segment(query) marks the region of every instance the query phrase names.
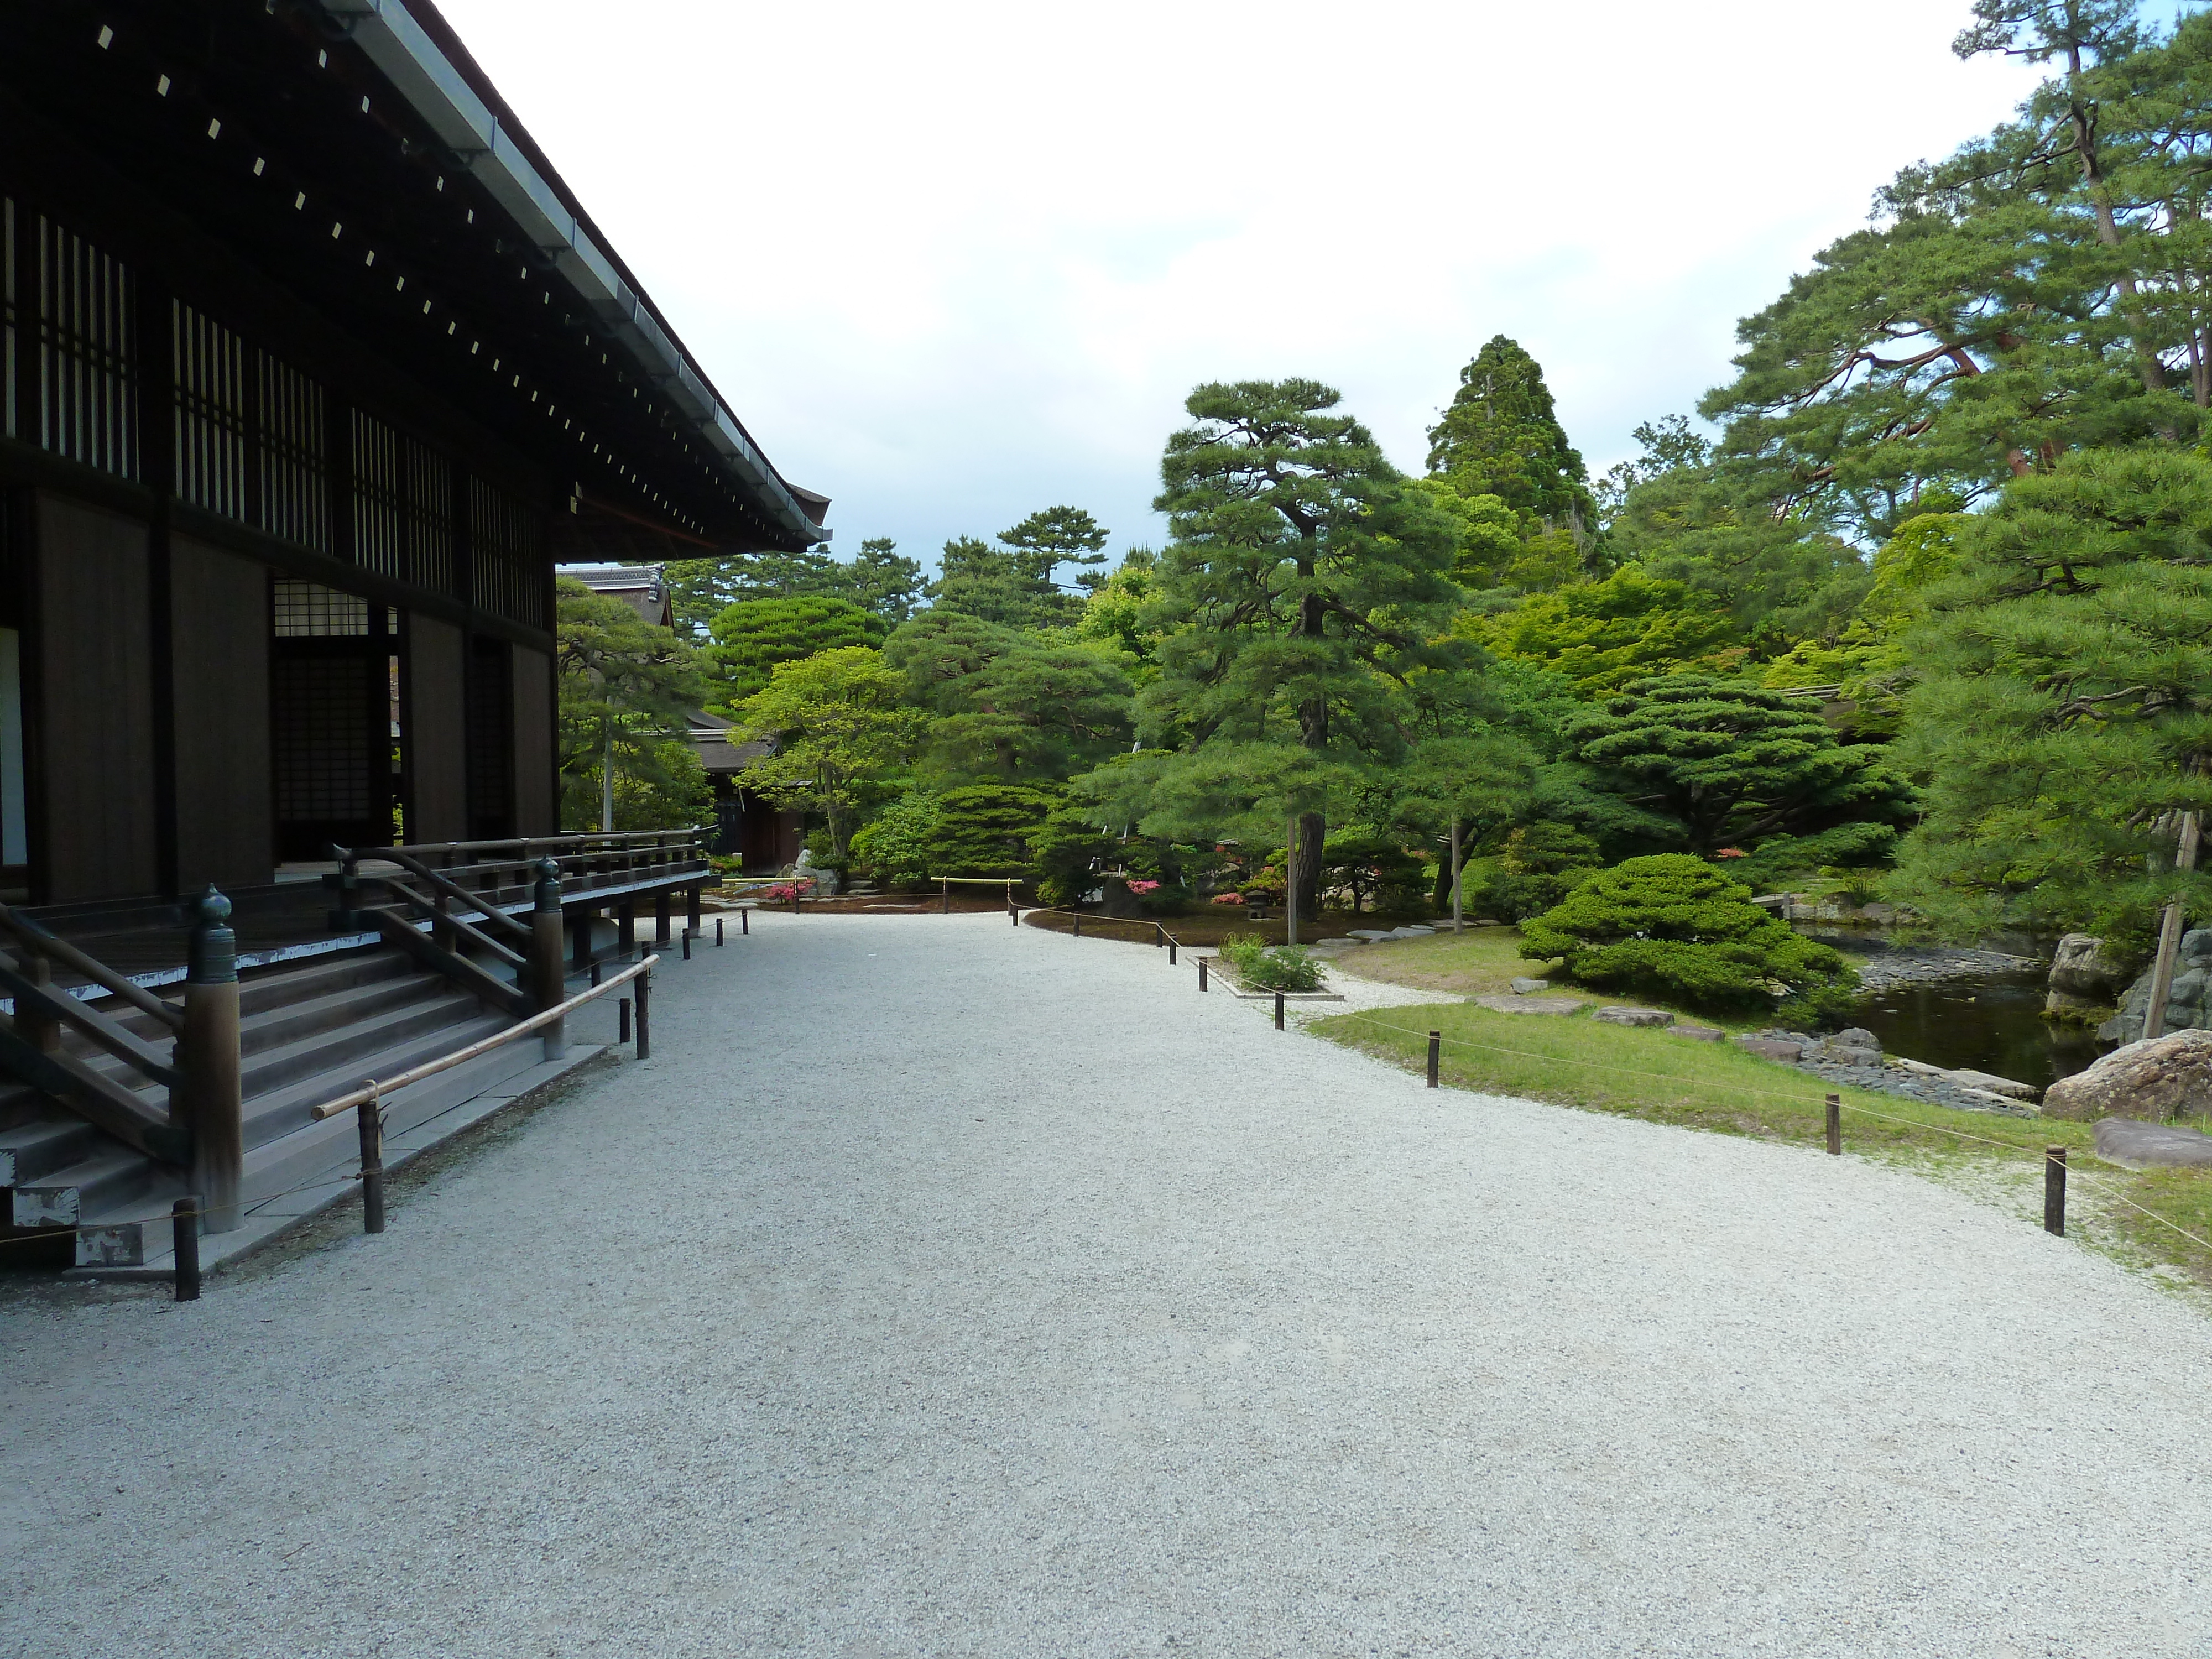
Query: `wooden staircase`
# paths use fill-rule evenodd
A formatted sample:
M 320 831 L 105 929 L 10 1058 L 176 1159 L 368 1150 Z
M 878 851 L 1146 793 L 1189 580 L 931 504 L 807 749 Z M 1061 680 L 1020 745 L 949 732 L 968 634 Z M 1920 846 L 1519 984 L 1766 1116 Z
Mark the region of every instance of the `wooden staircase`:
M 341 1176 L 356 1152 L 356 1129 L 349 1115 L 316 1123 L 312 1109 L 374 1077 L 391 1078 L 507 1027 L 513 1018 L 385 944 L 261 969 L 241 977 L 240 1046 L 242 1066 L 246 1151 L 240 1201 L 246 1210 L 309 1182 Z M 127 1146 L 25 1084 L 0 1081 L 0 1230 L 74 1229 L 77 1266 L 131 1266 L 145 1261 L 149 1236 L 166 1235 L 169 1202 L 187 1190 L 185 1172 Z M 536 1044 L 514 1043 L 459 1067 L 394 1104 L 392 1134 L 538 1062 Z M 161 1109 L 162 1092 L 73 1030 L 64 1035 L 64 1049 Z M 173 1035 L 152 1016 L 108 1001 L 94 1005 L 151 1046 Z

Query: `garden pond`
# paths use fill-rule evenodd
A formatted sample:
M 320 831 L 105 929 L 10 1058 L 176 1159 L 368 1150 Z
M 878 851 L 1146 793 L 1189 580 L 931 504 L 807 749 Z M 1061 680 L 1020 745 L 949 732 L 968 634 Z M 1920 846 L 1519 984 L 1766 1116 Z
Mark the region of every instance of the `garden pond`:
M 2104 1050 L 2087 1029 L 2047 1022 L 2040 1016 L 2046 995 L 2046 966 L 2023 957 L 1925 947 L 1899 947 L 1880 937 L 1803 929 L 1821 941 L 1868 957 L 1866 975 L 1873 982 L 1850 1018 L 1875 1035 L 1886 1053 L 1947 1067 L 1969 1067 L 2041 1087 L 2088 1067 Z M 2002 941 L 2018 951 L 2024 942 Z

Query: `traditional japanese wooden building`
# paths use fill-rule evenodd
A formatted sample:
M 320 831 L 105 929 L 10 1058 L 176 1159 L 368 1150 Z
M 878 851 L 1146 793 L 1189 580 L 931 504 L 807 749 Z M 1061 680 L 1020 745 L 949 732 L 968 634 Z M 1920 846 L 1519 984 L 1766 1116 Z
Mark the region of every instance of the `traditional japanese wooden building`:
M 0 10 L 0 884 L 36 904 L 265 883 L 286 860 L 326 859 L 329 847 L 552 833 L 558 795 L 553 763 L 552 564 L 662 551 L 803 547 L 822 539 L 825 501 L 781 478 L 428 0 L 47 0 Z
M 829 503 L 779 475 L 429 0 L 37 0 L 0 9 L 0 1230 L 60 1230 L 88 1265 L 149 1261 L 154 1216 L 172 1194 L 202 1194 L 216 1231 L 353 1155 L 348 1124 L 317 1114 L 363 1078 L 458 1066 L 384 1101 L 387 1128 L 422 1124 L 532 1061 L 512 1036 L 603 957 L 634 951 L 641 904 L 661 941 L 686 890 L 694 921 L 708 868 L 695 836 L 559 836 L 553 567 L 815 544 Z M 195 923 L 191 985 L 234 981 L 225 1066 L 182 1042 L 186 927 Z

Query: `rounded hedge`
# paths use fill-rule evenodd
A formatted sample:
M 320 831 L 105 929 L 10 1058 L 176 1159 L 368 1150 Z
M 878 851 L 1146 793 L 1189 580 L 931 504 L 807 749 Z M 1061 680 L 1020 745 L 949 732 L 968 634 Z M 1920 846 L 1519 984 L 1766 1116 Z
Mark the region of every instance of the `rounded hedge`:
M 1561 959 L 1571 979 L 1589 986 L 1626 988 L 1708 1006 L 1759 1006 L 1783 994 L 1818 990 L 1848 984 L 1852 974 L 1838 951 L 1794 933 L 1786 923 L 1748 902 L 1752 892 L 1705 861 L 1685 854 L 1634 858 L 1589 876 L 1557 906 L 1524 923 L 1521 956 L 1537 960 Z

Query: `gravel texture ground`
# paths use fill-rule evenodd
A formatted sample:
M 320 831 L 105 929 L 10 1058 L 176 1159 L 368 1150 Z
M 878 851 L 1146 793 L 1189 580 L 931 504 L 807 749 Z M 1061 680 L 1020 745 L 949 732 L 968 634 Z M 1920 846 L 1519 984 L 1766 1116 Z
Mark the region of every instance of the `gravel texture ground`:
M 1450 1091 L 1269 1022 L 1264 1006 L 1207 995 L 1152 949 L 1011 929 L 997 917 L 762 917 L 750 937 L 663 973 L 651 1062 L 616 1066 L 400 1197 L 384 1237 L 343 1236 L 215 1284 L 200 1304 L 16 1287 L 2 1297 L 0 1654 L 49 1656 L 1413 1655 L 2202 1655 L 2212 1620 L 2203 1540 L 2212 1534 L 2212 1330 L 2148 1282 L 1999 1210 L 1858 1160 Z

